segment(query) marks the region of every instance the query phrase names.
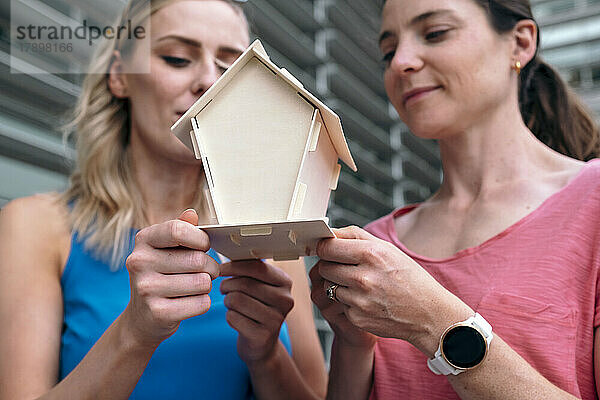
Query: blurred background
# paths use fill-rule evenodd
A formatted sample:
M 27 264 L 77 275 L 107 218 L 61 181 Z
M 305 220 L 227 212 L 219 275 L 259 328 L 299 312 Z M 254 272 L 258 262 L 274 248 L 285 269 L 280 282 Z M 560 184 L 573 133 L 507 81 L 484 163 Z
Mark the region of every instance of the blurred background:
M 253 35 L 261 39 L 273 61 L 296 76 L 307 88 L 340 115 L 348 142 L 359 170 L 356 174 L 344 169 L 337 189 L 332 195 L 328 215 L 333 226 L 362 225 L 406 204 L 422 201 L 438 188 L 441 176 L 437 143 L 413 137 L 387 101 L 383 87 L 381 62 L 377 44 L 380 10 L 384 0 L 249 0 L 244 7 L 251 23 Z M 74 156 L 74 150 L 63 142 L 57 128 L 80 92 L 82 61 L 88 55 L 76 53 L 90 49 L 80 49 L 69 55 L 55 52 L 31 54 L 13 60 L 13 68 L 28 73 L 10 73 L 10 43 L 11 1 L 1 0 L 0 5 L 0 207 L 13 198 L 65 188 Z M 532 5 L 542 33 L 542 54 L 580 94 L 596 116 L 600 115 L 600 0 L 533 0 Z M 49 25 L 87 20 L 89 25 L 110 22 L 126 4 L 121 0 L 14 0 L 23 4 L 27 12 L 13 18 L 24 18 L 23 24 Z M 326 323 L 317 315 L 317 325 L 327 358 L 332 336 Z M 71 74 L 52 74 L 58 68 Z

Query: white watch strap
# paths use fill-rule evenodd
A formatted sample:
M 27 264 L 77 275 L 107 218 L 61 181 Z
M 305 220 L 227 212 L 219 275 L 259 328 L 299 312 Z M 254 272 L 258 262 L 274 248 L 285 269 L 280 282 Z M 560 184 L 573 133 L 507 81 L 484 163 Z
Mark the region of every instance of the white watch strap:
M 439 347 L 433 358 L 427 360 L 427 364 L 430 370 L 437 375 L 450 375 L 448 374 L 458 375 L 463 370 L 456 369 L 451 365 L 442 357 L 440 348 Z
M 448 375 L 450 374 L 457 375 L 465 371 L 464 369 L 459 369 L 454 367 L 447 362 L 442 355 L 441 348 L 441 342 L 437 350 L 432 359 L 428 359 L 427 364 L 430 370 L 437 375 Z M 492 329 L 491 325 L 480 315 L 478 313 L 459 324 L 465 324 L 473 326 L 481 331 L 485 338 L 488 349 L 490 343 L 493 338 Z

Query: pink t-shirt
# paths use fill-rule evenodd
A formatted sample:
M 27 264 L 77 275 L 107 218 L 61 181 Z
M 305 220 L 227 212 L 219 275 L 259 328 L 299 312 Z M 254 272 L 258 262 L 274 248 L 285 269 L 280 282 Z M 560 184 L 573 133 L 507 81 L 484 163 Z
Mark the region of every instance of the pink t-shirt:
M 492 326 L 494 331 L 537 370 L 553 383 L 576 396 L 585 399 L 598 399 L 595 387 L 593 356 L 594 328 L 600 326 L 600 292 L 598 288 L 600 263 L 600 159 L 589 161 L 567 186 L 547 199 L 535 210 L 512 226 L 476 247 L 465 249 L 446 259 L 431 259 L 411 252 L 398 239 L 394 225 L 394 218 L 410 211 L 417 206 L 409 206 L 398 210 L 369 224 L 366 229 L 376 236 L 394 244 L 424 267 L 436 280 L 484 317 Z M 406 342 L 400 340 L 380 338 L 376 346 L 374 370 L 374 386 L 371 399 L 459 399 L 445 376 L 435 376 L 427 367 L 425 355 Z

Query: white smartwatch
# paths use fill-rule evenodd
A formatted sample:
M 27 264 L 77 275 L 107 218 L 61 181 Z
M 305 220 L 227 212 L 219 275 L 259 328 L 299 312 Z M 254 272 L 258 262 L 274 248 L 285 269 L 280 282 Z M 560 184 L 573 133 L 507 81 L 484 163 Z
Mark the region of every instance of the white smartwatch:
M 493 337 L 491 325 L 480 315 L 478 313 L 462 322 L 456 323 L 447 328 L 441 337 L 439 346 L 433 358 L 427 361 L 428 366 L 431 371 L 438 375 L 457 375 L 463 372 L 477 367 L 485 360 Z

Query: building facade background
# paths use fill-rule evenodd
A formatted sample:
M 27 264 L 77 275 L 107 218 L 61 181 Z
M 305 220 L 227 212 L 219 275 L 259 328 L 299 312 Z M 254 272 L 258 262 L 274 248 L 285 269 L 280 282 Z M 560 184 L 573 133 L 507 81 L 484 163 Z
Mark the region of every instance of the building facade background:
M 292 73 L 313 93 L 340 115 L 347 139 L 359 170 L 355 175 L 344 166 L 337 191 L 332 193 L 328 215 L 333 226 L 362 225 L 402 205 L 422 201 L 438 188 L 442 174 L 436 142 L 418 139 L 411 135 L 386 99 L 382 77 L 383 70 L 377 43 L 380 10 L 384 0 L 249 0 L 245 7 L 255 36 L 261 39 L 274 62 Z M 0 3 L 0 207 L 13 198 L 64 188 L 75 154 L 72 148 L 64 145 L 58 130 L 66 111 L 72 106 L 80 92 L 82 60 L 75 55 L 41 53 L 14 60 L 13 68 L 49 70 L 58 65 L 73 74 L 41 74 L 11 73 L 10 44 L 11 2 L 4 1 Z M 534 0 L 533 4 L 542 32 L 542 56 L 555 65 L 596 113 L 600 115 L 600 0 Z M 28 11 L 13 18 L 22 18 L 25 24 L 48 25 L 49 21 L 81 22 L 85 19 L 90 23 L 111 21 L 125 4 L 125 0 L 11 0 L 24 3 Z M 317 312 L 316 321 L 327 360 L 332 336 L 330 329 Z M 308 267 L 315 262 L 307 259 Z
M 557 68 L 563 77 L 577 92 L 600 121 L 600 0 L 532 0 L 533 11 L 540 27 L 541 37 L 541 54 L 549 63 Z

